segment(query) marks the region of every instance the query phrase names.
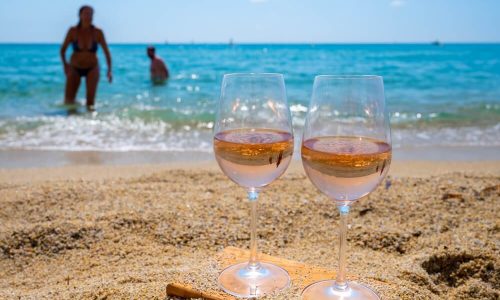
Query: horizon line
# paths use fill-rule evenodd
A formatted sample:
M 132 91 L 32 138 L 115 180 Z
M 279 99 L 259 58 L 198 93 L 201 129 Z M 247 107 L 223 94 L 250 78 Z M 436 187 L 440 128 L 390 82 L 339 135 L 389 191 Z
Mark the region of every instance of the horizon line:
M 268 42 L 264 41 L 254 42 L 243 42 L 227 41 L 223 42 L 221 41 L 213 42 L 195 41 L 173 42 L 166 41 L 162 42 L 145 42 L 141 41 L 135 42 L 108 42 L 109 45 L 146 45 L 150 44 L 157 45 L 226 45 L 230 44 L 235 45 L 364 45 L 376 45 L 399 44 L 403 45 L 418 44 L 425 45 L 432 44 L 437 42 L 441 44 L 500 44 L 500 41 L 449 41 L 435 40 L 433 41 L 408 41 L 400 42 L 396 41 L 392 42 L 383 41 L 361 42 L 357 41 L 349 42 L 304 42 Z M 36 41 L 32 42 L 24 41 L 0 41 L 0 45 L 12 44 L 25 45 L 47 45 L 62 44 L 61 42 L 43 41 Z

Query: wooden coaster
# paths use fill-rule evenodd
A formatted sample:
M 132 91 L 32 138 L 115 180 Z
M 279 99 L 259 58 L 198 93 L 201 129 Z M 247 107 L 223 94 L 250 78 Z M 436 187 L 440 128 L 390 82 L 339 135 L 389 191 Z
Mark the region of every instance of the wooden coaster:
M 326 269 L 312 266 L 295 261 L 285 259 L 264 254 L 259 254 L 260 261 L 269 262 L 277 265 L 287 270 L 291 278 L 293 285 L 302 289 L 312 283 L 317 281 L 335 278 L 336 272 Z M 185 298 L 198 298 L 214 300 L 234 300 L 236 298 L 218 290 L 212 290 L 202 291 L 185 284 L 179 283 L 169 283 L 166 290 L 167 296 L 175 296 Z M 227 267 L 233 264 L 247 261 L 250 255 L 249 251 L 234 247 L 227 247 L 218 255 L 217 259 L 223 268 Z M 347 276 L 351 280 L 358 278 L 355 276 Z

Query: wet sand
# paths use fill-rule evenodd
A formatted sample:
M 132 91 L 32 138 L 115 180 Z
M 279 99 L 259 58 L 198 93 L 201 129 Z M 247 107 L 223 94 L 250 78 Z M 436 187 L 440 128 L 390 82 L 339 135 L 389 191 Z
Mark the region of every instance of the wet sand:
M 59 167 L 66 166 L 105 166 L 140 165 L 154 164 L 159 165 L 168 165 L 173 164 L 181 168 L 185 164 L 190 165 L 195 162 L 205 164 L 214 160 L 214 154 L 210 151 L 205 152 L 195 151 L 75 151 L 49 150 L 37 150 L 5 149 L 0 151 L 0 169 L 33 168 Z M 448 163 L 453 162 L 466 162 L 470 161 L 483 162 L 500 160 L 500 146 L 479 146 L 475 147 L 459 146 L 430 146 L 426 147 L 414 147 L 394 148 L 393 157 L 394 161 L 427 161 Z M 293 157 L 300 160 L 300 154 L 296 150 Z M 297 143 L 295 149 L 301 148 Z
M 249 242 L 248 207 L 243 190 L 227 179 L 212 162 L 192 164 L 101 166 L 69 166 L 56 168 L 0 170 L 0 299 L 165 299 L 165 285 L 172 281 L 187 281 L 198 287 L 214 287 L 219 267 L 212 257 L 226 246 L 247 247 Z M 371 286 L 385 299 L 498 299 L 500 295 L 500 240 L 498 210 L 500 195 L 500 161 L 470 162 L 400 161 L 393 164 L 388 179 L 371 195 L 355 204 L 351 213 L 349 237 L 349 273 L 358 275 L 361 281 Z M 336 268 L 338 216 L 335 206 L 316 190 L 305 176 L 297 161 L 289 171 L 261 194 L 259 223 L 260 250 L 266 253 L 325 267 Z M 282 294 L 269 296 L 268 299 L 299 299 L 297 290 L 292 288 Z

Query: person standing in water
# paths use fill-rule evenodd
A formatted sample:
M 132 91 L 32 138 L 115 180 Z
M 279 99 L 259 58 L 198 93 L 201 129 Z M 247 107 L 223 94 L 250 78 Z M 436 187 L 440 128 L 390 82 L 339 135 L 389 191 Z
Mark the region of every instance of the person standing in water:
M 150 72 L 151 79 L 154 84 L 162 84 L 167 80 L 169 76 L 169 72 L 163 60 L 155 54 L 155 49 L 152 45 L 147 48 L 147 54 L 150 59 L 151 59 Z
M 60 53 L 63 64 L 66 77 L 65 98 L 65 104 L 70 105 L 75 104 L 76 95 L 79 88 L 82 76 L 86 78 L 86 105 L 89 112 L 94 110 L 96 92 L 99 79 L 99 67 L 97 55 L 98 44 L 100 44 L 105 54 L 108 69 L 107 74 L 108 80 L 111 84 L 112 80 L 111 55 L 104 37 L 103 31 L 92 24 L 94 11 L 91 6 L 85 5 L 79 9 L 79 24 L 70 28 L 60 49 Z M 69 63 L 67 62 L 65 53 L 71 43 L 73 50 Z

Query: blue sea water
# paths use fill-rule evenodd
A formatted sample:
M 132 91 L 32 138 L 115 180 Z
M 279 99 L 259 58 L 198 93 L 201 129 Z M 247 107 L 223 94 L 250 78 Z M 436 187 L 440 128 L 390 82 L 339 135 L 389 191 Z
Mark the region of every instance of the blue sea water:
M 114 151 L 137 150 L 168 151 L 188 150 L 195 151 L 211 151 L 211 131 L 223 73 L 244 72 L 278 72 L 284 74 L 295 126 L 299 129 L 303 123 L 315 74 L 376 74 L 384 77 L 386 97 L 393 127 L 394 147 L 449 146 L 500 146 L 500 44 L 448 44 L 437 46 L 421 44 L 337 45 L 314 45 L 304 44 L 282 45 L 204 45 L 190 44 L 157 46 L 157 54 L 165 60 L 171 72 L 171 78 L 165 86 L 153 86 L 148 78 L 149 62 L 145 51 L 146 45 L 111 45 L 114 79 L 111 85 L 101 76 L 96 102 L 97 113 L 85 113 L 84 107 L 80 108 L 81 113 L 71 116 L 62 105 L 65 79 L 59 56 L 59 45 L 24 45 L 2 44 L 0 48 L 0 149 L 91 150 Z M 84 103 L 85 88 L 82 84 L 78 97 L 79 103 Z M 101 74 L 105 74 L 105 61 L 100 50 Z

